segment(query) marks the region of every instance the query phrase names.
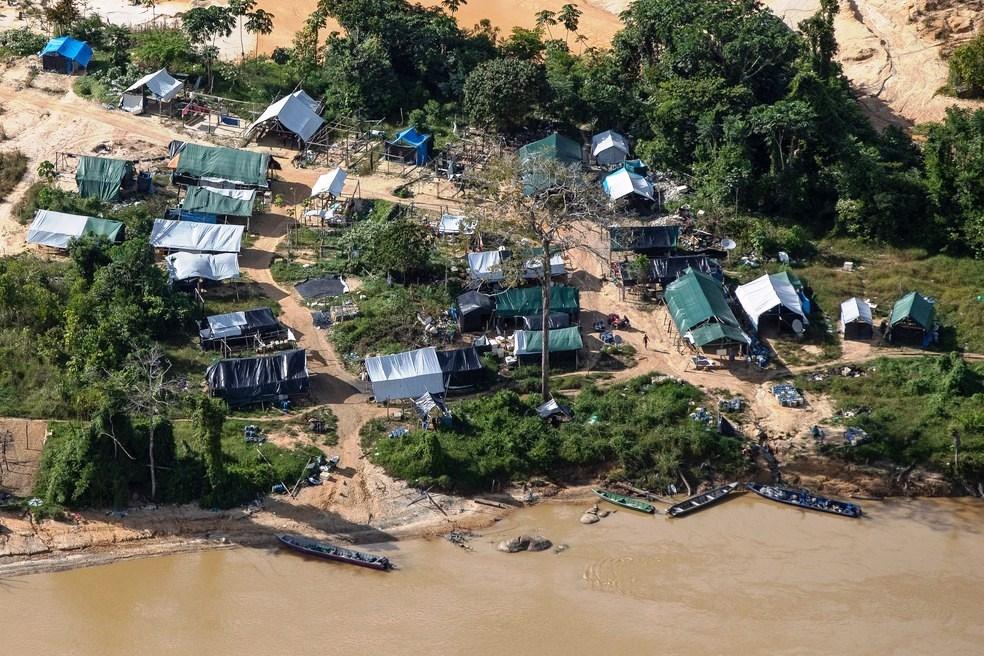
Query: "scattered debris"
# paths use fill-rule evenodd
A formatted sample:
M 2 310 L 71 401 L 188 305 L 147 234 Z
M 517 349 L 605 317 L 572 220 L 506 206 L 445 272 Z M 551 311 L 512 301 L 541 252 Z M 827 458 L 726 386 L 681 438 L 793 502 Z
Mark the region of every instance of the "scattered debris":
M 844 435 L 845 443 L 853 447 L 861 445 L 870 442 L 872 438 L 862 429 L 858 427 L 848 427 L 845 431 Z
M 723 399 L 719 401 L 718 407 L 720 412 L 741 412 L 744 405 L 744 400 L 740 397 L 736 397 L 729 399 Z
M 801 393 L 791 384 L 786 383 L 773 386 L 771 391 L 782 407 L 800 407 L 804 405 L 805 400 Z

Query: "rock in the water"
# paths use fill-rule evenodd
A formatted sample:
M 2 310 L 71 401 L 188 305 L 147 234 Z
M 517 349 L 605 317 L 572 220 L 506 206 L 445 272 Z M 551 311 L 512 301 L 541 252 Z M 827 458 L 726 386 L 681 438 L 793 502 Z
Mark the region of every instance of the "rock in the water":
M 521 535 L 506 541 L 500 542 L 497 548 L 500 551 L 508 553 L 514 553 L 527 550 L 530 546 L 531 542 L 531 538 L 529 536 Z
M 550 540 L 542 536 L 535 536 L 532 537 L 528 546 L 528 550 L 534 552 L 544 551 L 550 549 L 553 545 Z
M 591 524 L 596 523 L 600 520 L 598 514 L 590 511 L 586 511 L 580 518 L 580 522 L 583 524 Z

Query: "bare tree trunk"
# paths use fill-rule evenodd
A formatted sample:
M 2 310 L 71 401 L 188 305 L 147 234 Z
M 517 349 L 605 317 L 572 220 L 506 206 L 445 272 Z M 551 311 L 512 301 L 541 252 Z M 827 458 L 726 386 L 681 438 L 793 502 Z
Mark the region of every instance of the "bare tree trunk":
M 541 327 L 542 331 L 541 376 L 541 392 L 544 402 L 549 399 L 550 391 L 549 383 L 550 369 L 549 342 L 550 333 L 549 324 L 552 279 L 550 269 L 550 240 L 545 237 L 540 241 L 543 252 L 541 259 L 542 269 L 542 283 L 541 287 L 542 303 Z
M 154 447 L 155 447 L 155 431 L 156 415 L 152 415 L 149 430 L 149 459 L 151 483 L 151 496 L 152 500 L 156 500 L 156 492 L 157 486 Z

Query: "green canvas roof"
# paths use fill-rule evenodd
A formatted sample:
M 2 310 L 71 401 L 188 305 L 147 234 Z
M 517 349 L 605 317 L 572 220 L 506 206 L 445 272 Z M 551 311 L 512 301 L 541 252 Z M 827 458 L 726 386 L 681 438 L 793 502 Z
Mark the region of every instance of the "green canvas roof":
M 747 343 L 745 336 L 739 328 L 730 325 L 718 323 L 708 323 L 694 330 L 690 333 L 695 345 L 699 347 L 704 347 L 715 343 L 732 342 Z
M 236 197 L 217 193 L 203 187 L 188 187 L 186 195 L 182 201 L 181 208 L 190 212 L 243 217 L 252 216 L 255 196 L 251 195 L 247 198 Z
M 710 321 L 722 323 L 738 328 L 740 325 L 724 297 L 721 284 L 713 278 L 689 268 L 686 273 L 667 287 L 664 297 L 672 318 L 680 333 L 683 334 Z
M 934 324 L 935 307 L 926 297 L 916 292 L 910 292 L 897 301 L 892 309 L 890 324 L 893 326 L 902 321 L 910 319 L 926 330 L 930 330 Z
M 120 231 L 123 227 L 122 222 L 98 218 L 89 217 L 82 234 L 87 236 L 90 235 L 100 237 L 104 237 L 111 241 L 116 241 Z
M 796 291 L 801 291 L 803 286 L 801 281 L 795 274 L 787 270 L 783 270 L 773 275 L 780 279 L 784 278 Z
M 90 156 L 81 156 L 76 171 L 76 181 L 80 195 L 84 197 L 94 197 L 109 201 L 116 200 L 126 178 L 133 175 L 134 169 L 131 162 L 123 160 Z
M 176 172 L 180 175 L 228 180 L 243 184 L 264 188 L 268 185 L 267 178 L 270 156 L 265 153 L 257 153 L 244 150 L 186 144 L 180 152 Z
M 578 326 L 572 327 L 550 330 L 548 351 L 552 353 L 573 351 L 581 349 L 583 344 Z M 517 331 L 515 355 L 526 355 L 542 353 L 543 331 Z
M 582 148 L 575 141 L 559 134 L 555 133 L 540 140 L 527 144 L 519 149 L 518 155 L 521 162 L 537 157 L 553 159 L 566 164 L 582 162 Z
M 503 293 L 495 296 L 496 304 L 496 314 L 500 317 L 506 318 L 531 315 L 541 313 L 542 309 L 541 297 L 542 287 L 509 288 Z M 576 288 L 564 286 L 552 286 L 551 291 L 551 299 L 550 303 L 551 311 L 557 312 L 574 313 L 579 311 L 579 293 Z

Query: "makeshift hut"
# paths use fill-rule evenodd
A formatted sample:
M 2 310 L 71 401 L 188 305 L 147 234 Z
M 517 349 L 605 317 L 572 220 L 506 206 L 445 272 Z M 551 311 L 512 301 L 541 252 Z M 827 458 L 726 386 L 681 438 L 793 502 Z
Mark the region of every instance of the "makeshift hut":
M 567 405 L 561 405 L 553 398 L 537 407 L 536 411 L 539 417 L 544 420 L 549 420 L 556 424 L 568 421 L 573 418 L 573 411 L 571 407 Z
M 526 288 L 510 288 L 501 293 L 494 296 L 496 305 L 495 314 L 497 320 L 518 320 L 522 317 L 542 313 L 542 287 L 528 287 Z M 579 290 L 573 287 L 557 285 L 550 288 L 550 308 L 551 312 L 568 314 L 572 321 L 576 319 L 579 313 Z
M 156 219 L 152 228 L 150 243 L 154 248 L 199 253 L 240 253 L 244 227 L 236 225 L 216 225 L 186 221 L 178 221 L 163 219 Z
M 609 245 L 611 253 L 632 252 L 652 257 L 663 256 L 673 253 L 677 247 L 680 229 L 676 224 L 669 226 L 612 226 L 608 228 L 609 236 Z
M 306 393 L 309 385 L 309 375 L 306 359 L 306 350 L 296 349 L 263 356 L 234 359 L 223 359 L 208 367 L 205 376 L 210 394 L 221 398 L 232 407 L 285 400 L 292 396 Z
M 473 347 L 466 347 L 457 349 L 444 351 L 437 351 L 437 355 L 444 378 L 444 387 L 449 392 L 473 388 L 483 380 L 485 373 L 485 369 L 479 357 L 477 350 Z
M 220 350 L 227 353 L 245 350 L 258 350 L 277 342 L 291 343 L 295 341 L 293 333 L 278 321 L 270 308 L 259 308 L 249 310 L 209 316 L 202 322 L 199 332 L 200 347 L 204 350 Z
M 627 168 L 621 168 L 605 176 L 602 182 L 602 188 L 613 202 L 631 195 L 635 199 L 651 204 L 658 201 L 657 193 L 652 183 L 646 176 L 630 172 Z
M 237 278 L 241 275 L 236 253 L 210 254 L 178 252 L 164 257 L 171 282 L 178 282 L 205 280 L 218 281 Z
M 749 339 L 743 332 L 724 295 L 722 284 L 710 276 L 689 268 L 682 276 L 667 286 L 665 293 L 665 300 L 671 318 L 682 338 L 693 348 L 699 352 L 732 358 L 742 354 L 749 344 Z
M 550 330 L 548 350 L 550 354 L 552 364 L 572 363 L 576 367 L 578 363 L 578 352 L 583 346 L 579 328 L 575 326 L 565 328 Z M 543 346 L 543 331 L 516 330 L 514 334 L 514 355 L 520 364 L 537 364 L 541 362 Z
M 912 291 L 901 298 L 894 304 L 890 317 L 887 337 L 890 343 L 897 344 L 917 345 L 924 347 L 929 346 L 933 340 L 933 333 L 935 322 L 935 308 L 934 303 L 920 293 Z
M 193 215 L 221 217 L 226 219 L 233 218 L 245 219 L 248 229 L 249 219 L 253 213 L 256 195 L 256 189 L 230 189 L 208 186 L 188 186 L 180 206 L 181 212 Z
M 723 273 L 719 261 L 705 255 L 679 255 L 677 256 L 667 256 L 652 258 L 650 262 L 649 275 L 651 281 L 666 286 L 678 278 L 689 269 L 708 275 L 719 282 L 723 281 Z
M 40 245 L 61 250 L 67 250 L 72 240 L 85 236 L 103 237 L 112 242 L 122 241 L 124 233 L 124 225 L 120 222 L 47 210 L 38 210 L 28 230 L 27 243 Z
M 756 331 L 761 330 L 763 321 L 775 325 L 777 330 L 784 325 L 790 326 L 794 332 L 801 333 L 808 322 L 801 296 L 789 275 L 783 272 L 772 274 L 766 274 L 737 288 L 735 293 L 738 300 Z
M 871 309 L 868 303 L 856 297 L 852 297 L 841 304 L 841 312 L 840 323 L 844 339 L 859 340 L 870 340 L 873 335 L 873 319 Z
M 373 396 L 377 402 L 384 402 L 393 399 L 410 399 L 417 398 L 428 392 L 435 395 L 445 394 L 444 375 L 436 351 L 432 346 L 416 350 L 388 355 L 366 358 L 365 363 L 366 371 L 372 386 Z
M 551 160 L 567 166 L 578 165 L 582 163 L 582 147 L 574 141 L 556 133 L 542 139 L 525 145 L 519 149 L 517 154 L 522 174 L 523 190 L 526 195 L 532 195 L 549 189 L 553 182 L 545 172 L 537 170 L 531 170 L 531 164 L 539 160 Z
M 607 130 L 592 137 L 592 157 L 599 166 L 612 166 L 620 164 L 626 160 L 630 152 L 629 144 L 626 138 L 620 134 L 611 130 Z
M 488 282 L 498 282 L 504 280 L 509 269 L 509 265 L 505 264 L 512 256 L 511 252 L 507 250 L 489 251 L 468 253 L 467 258 L 470 277 L 475 281 Z M 534 255 L 524 261 L 522 276 L 526 280 L 540 279 L 542 272 L 542 256 Z M 566 270 L 562 254 L 556 253 L 550 257 L 550 278 L 566 276 Z
M 571 326 L 571 319 L 569 314 L 562 312 L 557 312 L 551 311 L 547 321 L 549 329 L 565 328 Z M 543 318 L 542 313 L 530 315 L 520 317 L 520 324 L 524 330 L 543 330 Z
M 494 304 L 491 296 L 475 291 L 469 291 L 457 296 L 455 303 L 458 327 L 462 333 L 482 331 L 486 328 L 494 310 Z
M 173 110 L 173 101 L 181 95 L 184 90 L 184 84 L 170 75 L 166 69 L 162 68 L 141 78 L 125 90 L 121 97 L 119 105 L 120 109 L 135 114 L 141 114 L 146 110 L 147 101 L 153 101 L 157 106 L 158 112 L 162 113 L 165 106 Z
M 430 160 L 430 150 L 433 139 L 431 135 L 420 134 L 414 127 L 408 127 L 397 134 L 395 138 L 385 143 L 385 153 L 388 159 L 401 162 L 405 164 L 425 165 Z
M 122 192 L 134 189 L 136 185 L 135 170 L 132 162 L 123 160 L 82 155 L 79 159 L 75 177 L 80 196 L 98 198 L 108 201 L 115 201 L 120 199 Z
M 269 154 L 229 148 L 203 146 L 186 142 L 177 149 L 173 183 L 181 185 L 196 186 L 203 183 L 215 187 L 242 189 L 260 189 L 264 190 L 268 188 L 268 170 L 271 165 L 271 159 Z
M 438 235 L 443 236 L 447 236 L 470 235 L 474 234 L 477 222 L 473 220 L 468 220 L 465 216 L 448 214 L 443 214 L 439 220 L 435 228 Z
M 333 170 L 320 176 L 312 188 L 310 196 L 312 198 L 327 196 L 333 199 L 337 199 L 341 196 L 348 173 L 339 167 L 337 167 Z
M 42 69 L 46 71 L 69 74 L 85 73 L 93 55 L 93 50 L 87 43 L 68 36 L 60 36 L 50 39 L 39 54 L 42 64 Z
M 440 422 L 451 417 L 450 411 L 441 396 L 435 396 L 428 392 L 417 398 L 413 399 L 413 404 L 418 416 L 422 423 L 422 427 L 426 430 L 436 422 Z
M 322 128 L 324 121 L 319 114 L 320 105 L 301 89 L 280 99 L 272 104 L 251 124 L 247 127 L 244 134 L 246 138 L 257 135 L 257 139 L 268 133 L 292 136 L 302 143 L 309 142 Z
M 348 292 L 349 288 L 344 279 L 340 276 L 324 276 L 326 277 L 310 278 L 295 284 L 295 288 L 298 293 L 305 301 L 310 302 L 340 296 Z

